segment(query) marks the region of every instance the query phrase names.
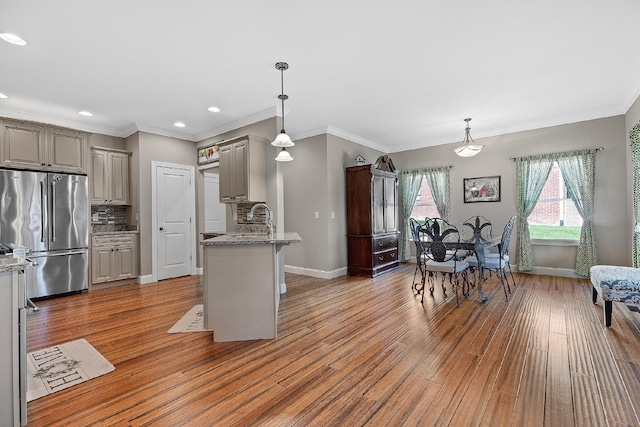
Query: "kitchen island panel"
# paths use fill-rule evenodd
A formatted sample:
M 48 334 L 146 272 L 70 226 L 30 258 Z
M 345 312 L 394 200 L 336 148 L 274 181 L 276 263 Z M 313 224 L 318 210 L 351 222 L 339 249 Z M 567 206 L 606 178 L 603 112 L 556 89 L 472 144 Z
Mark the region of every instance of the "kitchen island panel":
M 242 245 L 205 245 L 204 294 L 204 324 L 206 329 L 213 330 L 214 341 L 218 342 L 277 338 L 277 314 L 280 297 L 277 276 L 277 249 L 275 244 L 244 244 Z

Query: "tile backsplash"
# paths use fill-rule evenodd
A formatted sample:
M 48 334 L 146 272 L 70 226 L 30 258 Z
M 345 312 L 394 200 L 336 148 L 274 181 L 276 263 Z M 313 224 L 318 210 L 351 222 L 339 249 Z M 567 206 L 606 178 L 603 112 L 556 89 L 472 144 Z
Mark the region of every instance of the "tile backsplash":
M 95 205 L 91 205 L 91 225 L 105 225 L 109 224 L 118 225 L 127 225 L 127 215 L 126 206 Z
M 126 231 L 137 230 L 136 226 L 127 225 L 127 207 L 123 206 L 97 205 L 91 205 L 91 226 L 93 232 Z

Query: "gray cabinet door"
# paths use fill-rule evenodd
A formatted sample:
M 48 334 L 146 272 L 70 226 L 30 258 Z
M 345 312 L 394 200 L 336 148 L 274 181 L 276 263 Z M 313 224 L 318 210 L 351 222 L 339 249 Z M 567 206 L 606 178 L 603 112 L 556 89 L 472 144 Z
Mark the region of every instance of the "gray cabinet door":
M 86 135 L 77 132 L 61 129 L 48 129 L 46 135 L 47 165 L 52 169 L 58 171 L 64 171 L 74 173 L 85 173 L 87 169 L 85 156 L 86 157 L 88 146 L 88 139 Z
M 0 139 L 2 143 L 2 163 L 7 166 L 34 169 L 34 168 L 41 169 L 47 166 L 45 156 L 45 151 L 44 146 L 45 142 L 44 133 L 44 128 L 36 125 L 8 122 L 2 124 L 2 135 Z

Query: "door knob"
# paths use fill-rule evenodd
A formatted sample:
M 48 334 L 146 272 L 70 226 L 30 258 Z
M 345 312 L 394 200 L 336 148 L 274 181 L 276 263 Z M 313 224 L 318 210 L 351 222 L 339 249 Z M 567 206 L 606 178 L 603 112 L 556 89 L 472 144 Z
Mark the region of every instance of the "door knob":
M 160 227 L 159 230 L 162 231 L 165 229 L 162 227 Z

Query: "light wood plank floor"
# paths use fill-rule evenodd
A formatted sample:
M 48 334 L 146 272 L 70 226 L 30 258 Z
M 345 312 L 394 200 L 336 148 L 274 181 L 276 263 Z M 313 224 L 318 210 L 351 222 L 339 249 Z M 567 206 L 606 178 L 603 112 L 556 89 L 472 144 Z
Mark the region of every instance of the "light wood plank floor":
M 640 313 L 632 313 L 624 305 L 614 304 L 613 327 L 604 329 L 602 304 L 592 305 L 589 281 L 537 275 L 516 275 L 517 285 L 507 303 L 495 275 L 484 285 L 490 300 L 483 305 L 474 293 L 457 308 L 451 291 L 446 299 L 438 287 L 433 298 L 425 297 L 424 307 L 410 289 L 414 267 L 413 263 L 375 279 L 348 277 L 326 280 L 287 274 L 287 291 L 279 311 L 279 339 L 229 343 L 213 343 L 211 333 L 166 334 L 167 330 L 203 296 L 199 276 L 97 291 L 39 302 L 40 311 L 28 315 L 28 352 L 84 337 L 117 368 L 112 373 L 28 403 L 29 426 L 208 426 L 212 425 L 327 426 L 389 425 L 424 426 L 603 426 L 640 425 Z

